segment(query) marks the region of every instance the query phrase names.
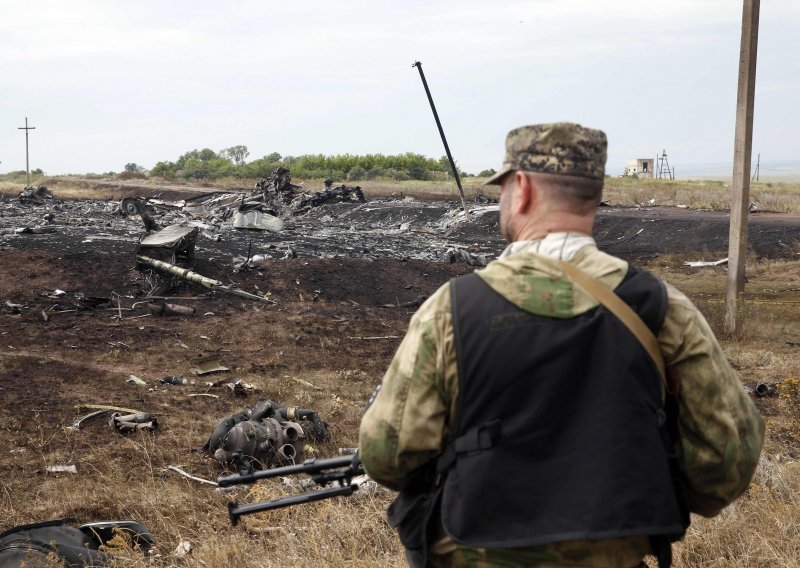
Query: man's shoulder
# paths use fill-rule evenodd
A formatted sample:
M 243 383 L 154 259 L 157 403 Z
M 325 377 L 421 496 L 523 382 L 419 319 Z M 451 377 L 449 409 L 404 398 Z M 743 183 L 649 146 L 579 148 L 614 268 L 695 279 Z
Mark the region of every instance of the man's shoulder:
M 591 276 L 606 283 L 615 287 L 622 281 L 628 272 L 631 265 L 626 261 L 620 258 L 600 250 L 595 246 L 587 246 L 580 249 L 573 257 L 570 262 Z
M 416 323 L 420 323 L 446 315 L 450 314 L 451 308 L 450 279 L 443 284 L 423 302 L 413 316 L 411 321 L 412 325 Z

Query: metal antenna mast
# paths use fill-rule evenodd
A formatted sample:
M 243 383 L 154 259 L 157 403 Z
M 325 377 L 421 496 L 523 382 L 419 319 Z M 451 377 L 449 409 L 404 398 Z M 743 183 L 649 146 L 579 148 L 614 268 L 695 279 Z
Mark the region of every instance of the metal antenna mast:
M 448 159 L 456 181 L 465 216 L 469 219 L 469 214 L 459 174 L 455 163 L 452 156 L 437 112 L 424 74 L 422 68 L 421 62 L 417 61 L 411 67 L 417 67 L 431 107 Z
M 667 153 L 663 149 L 661 157 L 656 156 L 659 164 L 657 178 L 665 178 L 674 179 L 674 175 L 669 165 L 667 158 Z
M 29 187 L 29 159 L 28 138 L 28 131 L 36 128 L 28 126 L 28 120 L 25 116 L 25 127 L 17 127 L 20 129 L 25 130 L 26 152 L 26 187 Z

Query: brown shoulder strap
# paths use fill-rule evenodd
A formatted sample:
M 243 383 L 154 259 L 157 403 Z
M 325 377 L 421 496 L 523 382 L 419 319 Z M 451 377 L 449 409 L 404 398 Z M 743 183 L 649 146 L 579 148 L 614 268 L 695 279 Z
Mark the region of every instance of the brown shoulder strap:
M 574 265 L 561 261 L 562 268 L 571 279 L 613 313 L 631 332 L 646 350 L 655 364 L 666 389 L 670 390 L 666 379 L 665 364 L 657 339 L 635 311 L 620 298 L 608 287 L 588 275 Z

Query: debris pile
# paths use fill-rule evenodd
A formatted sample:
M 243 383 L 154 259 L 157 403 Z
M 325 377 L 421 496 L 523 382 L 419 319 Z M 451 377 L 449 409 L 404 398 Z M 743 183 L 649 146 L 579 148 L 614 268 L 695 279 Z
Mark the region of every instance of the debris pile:
M 19 203 L 23 205 L 43 205 L 50 203 L 58 202 L 54 197 L 47 187 L 40 186 L 36 188 L 30 187 L 25 187 L 18 197 Z
M 282 202 L 286 204 L 291 203 L 295 196 L 297 191 L 302 189 L 302 186 L 295 185 L 291 183 L 291 177 L 289 169 L 282 167 L 278 167 L 269 179 L 262 179 L 255 183 L 256 191 L 262 192 L 264 202 L 269 201 L 273 195 L 279 197 Z
M 366 199 L 360 186 L 348 186 L 343 184 L 333 188 L 333 179 L 329 178 L 325 180 L 325 190 L 321 192 L 317 192 L 313 197 L 305 197 L 300 200 L 298 204 L 298 208 L 303 209 L 309 207 L 316 207 L 331 202 L 349 202 L 356 201 L 360 203 L 365 203 Z
M 298 463 L 304 460 L 306 438 L 321 441 L 330 440 L 330 432 L 326 423 L 312 410 L 284 407 L 270 400 L 258 401 L 253 407 L 227 417 L 220 421 L 209 438 L 202 447 L 203 451 L 223 463 L 231 463 L 241 469 L 248 470 L 256 467 L 265 469 L 275 465 Z
M 197 257 L 226 266 L 262 269 L 265 264 L 286 258 L 343 256 L 376 260 L 388 257 L 450 262 L 449 249 L 461 249 L 478 256 L 494 257 L 503 249 L 503 243 L 497 231 L 497 204 L 473 205 L 468 221 L 456 202 L 388 198 L 367 200 L 361 187 L 336 184 L 329 178 L 323 191 L 309 191 L 292 182 L 290 172 L 284 169 L 275 172 L 271 178 L 260 180 L 253 190 L 217 191 L 194 187 L 169 200 L 164 194 L 148 197 L 127 197 L 120 202 L 89 200 L 60 202 L 55 198 L 38 207 L 23 206 L 17 201 L 0 203 L 0 243 L 24 248 L 23 239 L 35 239 L 37 246 L 63 254 L 78 254 L 97 250 L 122 255 L 134 254 L 190 268 Z M 465 259 L 457 256 L 451 260 L 461 262 Z

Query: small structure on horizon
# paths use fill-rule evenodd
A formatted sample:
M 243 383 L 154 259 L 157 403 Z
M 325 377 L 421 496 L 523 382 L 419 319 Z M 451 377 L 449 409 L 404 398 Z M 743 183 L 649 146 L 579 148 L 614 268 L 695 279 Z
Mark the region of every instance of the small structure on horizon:
M 670 170 L 670 166 L 667 158 L 667 154 L 664 149 L 660 157 L 657 153 L 656 158 L 657 166 L 656 177 L 660 179 L 666 179 L 675 180 L 675 174 L 674 165 Z
M 648 179 L 653 178 L 654 172 L 654 160 L 651 158 L 640 158 L 636 159 L 629 159 L 623 174 L 624 177 L 631 177 L 635 176 L 639 178 L 646 178 Z

